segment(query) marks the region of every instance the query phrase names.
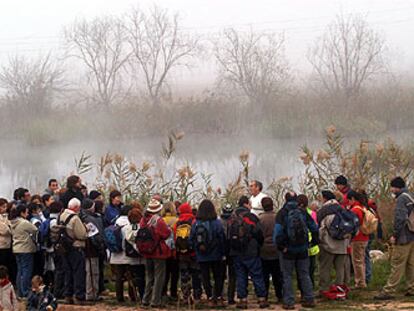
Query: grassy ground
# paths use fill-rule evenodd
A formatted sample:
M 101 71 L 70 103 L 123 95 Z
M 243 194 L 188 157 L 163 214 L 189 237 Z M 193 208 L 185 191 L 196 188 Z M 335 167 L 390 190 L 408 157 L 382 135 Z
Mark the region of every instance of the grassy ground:
M 388 261 L 379 261 L 373 265 L 373 279 L 366 290 L 351 291 L 348 301 L 333 301 L 317 300 L 317 305 L 316 310 L 330 310 L 334 311 L 351 310 L 414 310 L 414 297 L 404 297 L 405 280 L 402 280 L 396 300 L 387 302 L 377 302 L 373 298 L 378 291 L 386 282 L 390 269 Z M 69 306 L 61 305 L 58 309 L 63 311 L 82 310 L 100 311 L 107 310 L 116 310 L 120 311 L 137 310 L 137 305 L 127 302 L 123 304 L 117 303 L 113 293 L 102 303 L 92 306 L 83 307 L 75 306 Z M 167 306 L 167 310 L 183 310 L 190 309 L 185 305 L 171 304 Z M 267 310 L 283 310 L 280 304 L 277 305 L 273 297 L 270 298 L 271 306 Z M 255 298 L 251 296 L 249 302 L 249 310 L 259 310 Z M 196 305 L 196 310 L 212 310 L 205 304 Z M 296 306 L 297 310 L 306 310 L 297 303 Z M 225 310 L 237 310 L 232 305 Z M 112 291 L 113 291 L 113 285 L 111 282 L 108 287 Z M 253 293 L 253 287 L 248 292 Z M 298 296 L 296 301 L 300 301 Z

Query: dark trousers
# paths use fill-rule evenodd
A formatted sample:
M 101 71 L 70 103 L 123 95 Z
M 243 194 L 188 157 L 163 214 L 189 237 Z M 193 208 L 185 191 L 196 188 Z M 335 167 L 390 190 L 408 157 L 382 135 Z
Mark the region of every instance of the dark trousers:
M 145 265 L 113 265 L 115 270 L 115 276 L 116 274 L 115 283 L 116 297 L 118 302 L 124 302 L 124 281 L 127 280 L 128 282 L 128 292 L 130 300 L 134 302 L 138 301 L 137 293 L 137 289 L 141 300 L 143 298 L 145 291 Z
M 283 277 L 282 272 L 280 267 L 280 263 L 279 259 L 268 260 L 262 259 L 262 265 L 264 281 L 267 295 L 266 297 L 267 299 L 269 295 L 270 283 L 270 277 L 272 277 L 272 282 L 275 292 L 276 296 L 280 302 L 283 298 Z
M 37 275 L 43 277 L 44 275 L 44 266 L 45 260 L 43 251 L 36 251 L 38 252 L 34 253 L 34 262 L 33 271 L 33 275 Z
M 105 291 L 106 290 L 105 285 L 105 278 L 104 274 L 105 266 L 105 260 L 104 256 L 101 255 L 99 258 L 99 288 L 98 292 L 101 293 Z
M 203 286 L 207 296 L 210 300 L 212 297 L 213 299 L 222 298 L 223 285 L 224 281 L 223 274 L 223 269 L 224 261 L 218 261 L 200 262 L 201 274 L 202 274 Z M 211 283 L 211 273 L 212 271 L 214 282 L 214 292 Z
M 54 296 L 58 299 L 60 299 L 64 298 L 65 282 L 65 271 L 64 260 L 62 256 L 57 254 L 54 254 L 54 260 L 55 268 L 54 277 L 53 292 Z
M 189 257 L 187 258 L 180 258 L 179 262 L 180 280 L 180 286 L 183 298 L 184 301 L 188 299 L 191 295 L 191 290 L 193 287 L 193 295 L 194 299 L 199 300 L 202 294 L 201 284 L 199 274 L 198 266 L 194 258 Z M 198 284 L 196 283 L 198 279 Z
M 262 298 L 266 297 L 266 290 L 263 275 L 261 260 L 259 257 L 235 257 L 234 260 L 235 267 L 237 280 L 237 295 L 239 299 L 246 299 L 248 295 L 248 277 L 250 276 L 253 282 L 255 291 L 257 297 Z
M 179 267 L 178 260 L 174 259 L 175 258 L 171 258 L 166 261 L 166 277 L 163 289 L 163 296 L 167 296 L 168 292 L 168 285 L 170 282 L 170 293 L 169 291 L 170 297 L 176 298 L 177 296 L 177 289 L 179 277 Z
M 234 302 L 235 298 L 236 286 L 236 273 L 234 264 L 234 260 L 232 257 L 228 257 L 226 261 L 226 263 L 224 267 L 225 270 L 224 274 L 227 279 L 228 284 L 227 285 L 227 296 L 228 302 Z
M 86 296 L 86 281 L 85 258 L 84 249 L 75 249 L 62 256 L 65 273 L 65 297 L 74 297 L 79 300 L 85 300 Z
M 16 284 L 16 275 L 17 271 L 16 266 L 16 259 L 12 251 L 12 249 L 0 249 L 0 265 L 5 266 L 7 267 L 9 274 L 9 280 L 13 283 L 11 284 Z

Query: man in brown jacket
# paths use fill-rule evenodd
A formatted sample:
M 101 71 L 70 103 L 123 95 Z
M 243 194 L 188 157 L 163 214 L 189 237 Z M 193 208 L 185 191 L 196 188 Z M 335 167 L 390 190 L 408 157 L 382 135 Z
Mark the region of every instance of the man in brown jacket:
M 71 217 L 66 226 L 68 236 L 73 239 L 73 248 L 68 251 L 63 258 L 64 259 L 65 279 L 65 291 L 66 303 L 82 305 L 85 301 L 86 286 L 85 269 L 85 255 L 84 250 L 87 237 L 87 231 L 85 226 L 78 215 L 80 211 L 81 203 L 77 198 L 74 198 L 69 201 L 67 209 L 60 215 L 60 223 L 66 223 L 67 219 Z
M 272 281 L 278 301 L 282 301 L 283 297 L 282 293 L 283 285 L 283 278 L 280 266 L 278 250 L 273 240 L 273 232 L 276 220 L 276 214 L 274 210 L 273 200 L 269 197 L 264 197 L 261 202 L 264 212 L 259 216 L 261 228 L 262 228 L 264 239 L 264 243 L 261 249 L 260 256 L 261 256 L 264 280 L 267 291 L 267 295 L 269 295 L 270 280 L 270 276 L 272 277 Z

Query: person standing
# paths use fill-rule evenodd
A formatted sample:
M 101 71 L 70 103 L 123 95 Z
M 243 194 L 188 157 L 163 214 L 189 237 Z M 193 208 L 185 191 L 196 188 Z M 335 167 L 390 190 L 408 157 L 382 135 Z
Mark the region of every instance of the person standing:
M 67 178 L 66 187 L 66 191 L 62 194 L 60 196 L 60 201 L 62 202 L 64 209 L 68 208 L 68 204 L 71 199 L 76 198 L 77 198 L 81 203 L 84 197 L 81 191 L 82 182 L 81 184 L 81 178 L 76 175 L 72 175 Z
M 393 234 L 390 239 L 390 243 L 392 246 L 391 267 L 391 271 L 386 284 L 378 295 L 375 296 L 374 299 L 381 300 L 390 300 L 395 299 L 394 295 L 402 277 L 405 276 L 407 284 L 407 289 L 406 296 L 414 296 L 414 218 L 412 213 L 414 212 L 414 195 L 409 193 L 404 179 L 400 177 L 396 177 L 391 182 L 391 193 L 396 199 L 396 205 L 394 213 L 394 221 Z
M 167 258 L 171 257 L 171 250 L 165 241 L 171 236 L 171 230 L 160 215 L 159 215 L 163 207 L 161 203 L 152 198 L 148 205 L 144 217 L 140 220 L 139 229 L 137 233 L 137 245 L 139 253 L 146 259 L 146 278 L 145 293 L 141 304 L 145 307 L 150 306 L 153 308 L 157 308 L 162 307 L 162 292 L 166 275 L 166 262 Z
M 365 250 L 368 244 L 369 236 L 365 234 L 360 230 L 351 241 L 351 255 L 354 272 L 355 282 L 355 289 L 362 289 L 367 287 L 366 280 Z M 352 212 L 357 216 L 359 221 L 360 227 L 364 225 L 364 208 L 362 194 L 352 190 L 348 193 L 348 197 Z
M 228 232 L 228 237 L 230 245 L 230 255 L 234 260 L 236 275 L 236 280 L 237 294 L 239 301 L 237 305 L 238 309 L 248 309 L 248 303 L 247 299 L 248 295 L 248 279 L 250 275 L 253 282 L 256 295 L 257 296 L 260 308 L 267 308 L 269 305 L 266 299 L 267 293 L 263 276 L 262 263 L 260 257 L 260 250 L 264 240 L 258 217 L 254 214 L 250 212 L 247 196 L 242 196 L 239 200 L 239 206 L 233 214 L 229 223 Z
M 260 181 L 256 180 L 252 180 L 249 184 L 249 189 L 251 196 L 249 200 L 249 201 L 251 208 L 251 212 L 257 216 L 264 212 L 261 202 L 264 197 L 268 196 L 262 192 L 263 188 L 263 184 Z
M 9 216 L 7 212 L 7 207 L 8 203 L 6 199 L 0 197 L 0 266 L 6 266 L 9 272 L 13 268 L 13 264 L 12 241 L 12 236 L 11 225 L 9 220 Z
M 259 216 L 261 226 L 263 231 L 264 241 L 260 254 L 262 262 L 264 280 L 268 299 L 269 294 L 270 284 L 270 277 L 271 277 L 276 297 L 279 303 L 283 300 L 283 278 L 281 268 L 280 269 L 279 253 L 276 246 L 273 241 L 273 232 L 276 220 L 276 214 L 274 211 L 273 201 L 270 197 L 262 198 L 262 205 L 265 211 Z
M 115 223 L 116 220 L 119 216 L 123 205 L 122 200 L 122 194 L 118 190 L 114 190 L 110 192 L 109 199 L 109 205 L 106 207 L 105 212 L 104 218 L 105 222 L 105 225 L 108 226 Z
M 220 306 L 224 305 L 222 294 L 224 282 L 223 273 L 223 259 L 225 255 L 225 237 L 223 227 L 221 221 L 217 218 L 217 214 L 213 203 L 209 200 L 206 199 L 201 202 L 197 212 L 196 221 L 191 230 L 190 240 L 196 252 L 196 256 L 197 260 L 200 265 L 204 289 L 208 298 L 210 307 Z M 211 283 L 211 272 L 214 280 L 214 291 Z
M 296 270 L 299 280 L 300 287 L 302 291 L 303 299 L 302 306 L 306 308 L 311 308 L 315 307 L 313 288 L 309 272 L 309 259 L 308 254 L 309 244 L 309 232 L 312 236 L 312 243 L 318 244 L 318 228 L 307 212 L 298 207 L 297 196 L 295 192 L 288 192 L 285 196 L 286 202 L 282 208 L 277 214 L 274 232 L 274 241 L 277 246 L 280 253 L 281 266 L 283 274 L 283 308 L 288 310 L 295 309 L 295 297 L 293 289 L 292 278 L 293 271 Z
M 14 211 L 12 209 L 11 221 L 11 225 L 13 240 L 13 252 L 16 256 L 17 266 L 17 277 L 16 281 L 19 294 L 20 297 L 27 297 L 30 291 L 31 283 L 31 279 L 33 271 L 34 253 L 36 252 L 37 248 L 35 241 L 35 237 L 38 231 L 37 227 L 27 220 L 29 213 L 27 206 L 23 204 L 19 204 Z
M 65 271 L 65 297 L 66 303 L 71 304 L 84 305 L 86 297 L 85 258 L 85 247 L 88 236 L 86 228 L 79 215 L 81 206 L 81 202 L 78 198 L 73 198 L 68 202 L 68 206 L 60 216 L 58 222 L 60 224 L 64 224 L 66 232 L 73 242 L 71 247 L 63 257 L 63 263 Z

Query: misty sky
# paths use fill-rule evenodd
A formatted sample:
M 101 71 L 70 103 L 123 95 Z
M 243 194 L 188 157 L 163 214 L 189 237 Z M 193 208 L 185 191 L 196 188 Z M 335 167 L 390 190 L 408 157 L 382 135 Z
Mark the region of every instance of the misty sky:
M 341 9 L 346 13 L 356 12 L 367 13 L 370 24 L 384 33 L 394 56 L 392 59 L 395 67 L 406 72 L 414 72 L 414 0 L 350 0 L 346 1 L 324 0 L 171 0 L 144 1 L 116 0 L 4 0 L 1 2 L 0 19 L 0 62 L 4 62 L 8 56 L 17 52 L 32 55 L 44 53 L 54 48 L 59 52 L 59 40 L 63 26 L 71 22 L 77 17 L 91 18 L 103 14 L 121 14 L 132 6 L 138 5 L 144 8 L 154 3 L 181 13 L 183 25 L 187 31 L 194 31 L 206 38 L 213 36 L 223 27 L 230 26 L 242 29 L 250 26 L 257 29 L 285 32 L 287 57 L 297 71 L 305 71 L 309 69 L 305 56 L 308 44 L 323 32 L 325 26 Z M 205 63 L 199 68 L 195 68 L 191 74 L 182 74 L 180 79 L 188 80 L 189 76 L 210 78 L 213 70 L 210 63 Z M 200 84 L 202 79 L 196 79 Z

